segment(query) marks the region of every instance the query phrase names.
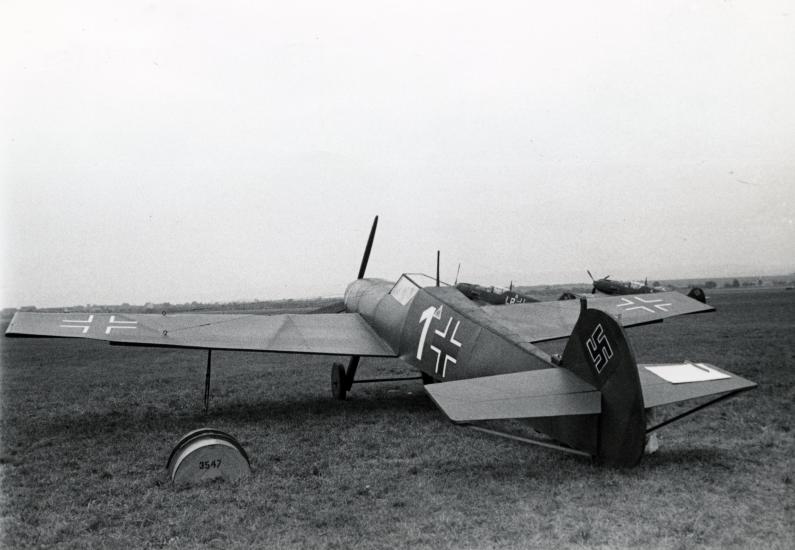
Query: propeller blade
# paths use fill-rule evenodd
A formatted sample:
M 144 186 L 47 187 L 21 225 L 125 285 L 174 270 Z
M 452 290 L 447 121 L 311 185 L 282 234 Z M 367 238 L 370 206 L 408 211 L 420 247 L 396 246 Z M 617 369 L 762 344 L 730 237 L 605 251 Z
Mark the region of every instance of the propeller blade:
M 440 252 L 441 251 L 437 250 L 436 273 L 436 286 L 439 287 L 440 285 Z
M 457 285 L 458 283 L 458 278 L 460 273 L 461 263 L 459 262 L 456 274 L 454 285 Z
M 357 279 L 361 279 L 365 277 L 364 276 L 369 258 L 378 222 L 378 216 L 375 216 L 373 223 L 366 246 L 359 271 Z
M 586 270 L 586 271 L 593 282 L 594 279 L 590 271 L 588 270 Z

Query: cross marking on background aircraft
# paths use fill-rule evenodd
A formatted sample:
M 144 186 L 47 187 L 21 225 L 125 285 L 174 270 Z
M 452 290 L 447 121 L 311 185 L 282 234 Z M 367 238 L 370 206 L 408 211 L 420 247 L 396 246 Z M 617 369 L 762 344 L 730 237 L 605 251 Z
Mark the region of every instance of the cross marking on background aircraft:
M 637 309 L 641 309 L 650 313 L 654 312 L 652 309 L 644 305 L 637 305 L 631 298 L 621 297 L 622 302 L 615 307 L 619 308 L 630 305 L 635 307 L 629 307 L 623 311 L 628 311 Z M 645 299 L 635 295 L 633 298 L 644 304 L 655 304 L 654 307 L 660 311 L 669 312 L 667 308 L 671 306 L 671 303 L 658 304 L 655 302 L 662 302 L 662 299 Z

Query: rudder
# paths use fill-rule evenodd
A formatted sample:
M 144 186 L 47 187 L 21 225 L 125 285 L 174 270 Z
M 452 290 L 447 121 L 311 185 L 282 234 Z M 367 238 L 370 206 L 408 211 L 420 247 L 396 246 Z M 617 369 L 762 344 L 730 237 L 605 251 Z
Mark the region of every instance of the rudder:
M 700 287 L 694 287 L 688 292 L 687 296 L 706 304 L 706 296 L 704 292 Z
M 621 466 L 634 466 L 642 459 L 646 438 L 646 424 L 643 395 L 633 351 L 619 322 L 607 313 L 594 309 L 583 309 L 568 341 L 561 360 L 561 365 L 598 389 L 602 395 L 601 413 L 598 422 L 598 458 L 606 464 Z

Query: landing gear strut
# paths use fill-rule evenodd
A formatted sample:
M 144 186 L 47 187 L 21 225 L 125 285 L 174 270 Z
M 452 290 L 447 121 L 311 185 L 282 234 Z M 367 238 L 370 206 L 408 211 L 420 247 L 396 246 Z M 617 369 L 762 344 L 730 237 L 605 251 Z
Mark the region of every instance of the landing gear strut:
M 208 413 L 210 397 L 211 372 L 212 356 L 212 349 L 207 349 L 207 361 L 205 382 L 204 405 L 204 415 L 206 416 Z
M 336 363 L 332 364 L 331 381 L 332 397 L 338 400 L 345 400 L 347 393 L 351 389 L 360 358 L 359 356 L 352 356 L 349 362 L 347 369 L 340 363 Z
M 343 365 L 339 363 L 335 363 L 332 365 L 331 376 L 331 389 L 333 398 L 337 400 L 345 400 L 347 391 L 345 380 L 345 371 Z

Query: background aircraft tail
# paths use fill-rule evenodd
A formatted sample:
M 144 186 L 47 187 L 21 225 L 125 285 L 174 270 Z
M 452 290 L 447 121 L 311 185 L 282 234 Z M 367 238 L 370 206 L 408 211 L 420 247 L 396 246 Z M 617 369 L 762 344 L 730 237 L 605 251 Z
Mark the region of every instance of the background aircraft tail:
M 706 297 L 704 291 L 698 287 L 694 287 L 688 292 L 687 296 L 706 304 Z

